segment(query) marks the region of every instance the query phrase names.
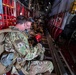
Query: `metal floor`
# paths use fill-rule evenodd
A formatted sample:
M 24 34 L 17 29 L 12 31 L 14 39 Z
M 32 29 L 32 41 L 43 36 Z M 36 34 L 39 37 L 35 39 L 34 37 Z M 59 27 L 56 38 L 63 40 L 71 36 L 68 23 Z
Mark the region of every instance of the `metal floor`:
M 65 59 L 60 51 L 61 50 L 57 50 L 53 42 L 54 42 L 49 34 L 49 33 L 45 36 L 43 36 L 42 41 L 42 43 L 45 48 L 44 60 L 48 60 L 52 61 L 54 65 L 54 69 L 52 73 L 50 74 L 49 73 L 49 72 L 44 73 L 43 75 L 71 75 L 75 75 L 70 68 Z

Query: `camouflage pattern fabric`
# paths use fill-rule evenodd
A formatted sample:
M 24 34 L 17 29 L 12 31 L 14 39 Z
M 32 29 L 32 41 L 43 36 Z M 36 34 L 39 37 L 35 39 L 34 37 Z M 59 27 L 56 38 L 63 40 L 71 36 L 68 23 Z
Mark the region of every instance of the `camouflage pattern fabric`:
M 32 47 L 30 53 L 29 51 L 25 58 L 25 60 L 31 60 L 35 58 L 39 55 L 41 56 L 41 60 L 43 60 L 45 49 L 46 48 L 42 47 L 43 46 L 39 43 L 34 47 Z
M 48 71 L 49 71 L 51 75 L 52 70 L 53 72 L 54 67 L 52 62 L 50 61 L 42 61 L 38 60 L 40 61 L 31 61 L 31 63 L 29 67 L 29 68 L 28 72 L 25 68 L 19 69 L 23 71 L 22 72 L 26 75 L 34 75 L 39 74 L 37 75 L 42 75 L 42 73 L 44 73 Z M 20 65 L 17 65 L 18 68 L 21 68 Z
M 28 36 L 22 32 L 10 32 L 6 34 L 5 39 L 5 50 L 8 52 L 14 52 L 15 53 L 16 52 L 20 55 L 22 55 L 26 57 L 23 59 L 27 60 L 31 60 L 38 56 L 40 54 L 44 54 L 44 50 L 45 51 L 43 47 L 40 47 L 39 49 L 39 45 L 41 44 L 37 44 L 35 47 L 31 47 L 30 49 L 28 41 Z
M 29 71 L 30 75 L 35 75 L 40 73 L 44 73 L 48 71 L 51 73 L 53 71 L 54 67 L 52 62 L 50 61 L 33 61 L 30 66 L 30 73 Z

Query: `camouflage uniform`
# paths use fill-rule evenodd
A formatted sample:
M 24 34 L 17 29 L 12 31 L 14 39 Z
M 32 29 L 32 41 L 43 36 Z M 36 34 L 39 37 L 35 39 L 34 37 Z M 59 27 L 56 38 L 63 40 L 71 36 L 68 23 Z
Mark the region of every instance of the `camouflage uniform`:
M 31 47 L 30 49 L 28 41 L 28 37 L 25 33 L 18 31 L 20 32 L 11 32 L 6 34 L 5 39 L 5 50 L 8 52 L 15 52 L 19 53 L 19 55 L 27 56 L 25 58 L 25 60 L 31 60 L 38 56 L 39 54 L 43 53 L 44 55 L 44 48 L 43 47 L 39 48 L 40 43 L 39 45 L 38 43 L 35 47 Z M 41 51 L 41 49 L 42 49 L 42 50 Z
M 16 32 L 10 32 L 5 35 L 5 51 L 9 52 L 13 52 L 14 54 L 14 60 L 13 58 L 14 61 L 17 60 L 17 64 L 18 63 L 23 65 L 25 71 L 26 69 L 24 66 L 25 65 L 26 65 L 25 61 L 27 60 L 31 60 L 38 56 L 39 54 L 41 56 L 41 60 L 43 60 L 45 48 L 43 47 L 42 46 L 39 42 L 35 47 L 30 47 L 28 41 L 28 36 L 24 33 L 20 31 Z M 47 68 L 45 71 L 41 71 L 44 72 L 47 70 L 51 69 L 52 68 L 51 72 L 53 69 L 53 65 L 47 61 L 47 64 L 46 61 L 43 61 L 42 64 L 43 64 L 42 67 L 44 68 L 48 67 Z M 35 69 L 36 68 L 39 66 L 40 68 L 40 65 L 37 65 L 36 67 L 32 66 L 34 68 L 33 71 L 32 69 L 31 71 L 31 66 L 30 65 L 29 64 L 30 72 L 29 70 L 29 75 L 32 75 L 30 73 L 34 71 L 34 70 Z M 39 71 L 40 70 L 38 69 L 35 70 L 38 70 L 38 71 L 35 72 L 35 74 L 39 73 Z M 38 61 L 36 63 L 39 62 L 38 63 L 38 64 L 42 62 Z M 33 63 L 35 63 L 35 62 L 36 61 L 32 62 Z M 44 66 L 45 63 L 46 66 Z

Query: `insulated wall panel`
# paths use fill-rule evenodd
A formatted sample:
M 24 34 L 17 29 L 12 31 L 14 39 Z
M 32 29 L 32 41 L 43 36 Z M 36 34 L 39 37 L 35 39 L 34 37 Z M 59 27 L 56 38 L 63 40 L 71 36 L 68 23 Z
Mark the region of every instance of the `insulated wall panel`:
M 52 7 L 51 12 L 49 15 L 50 16 L 58 14 L 62 12 L 70 11 L 71 7 L 71 3 L 72 4 L 74 0 L 64 0 L 66 1 L 62 0 L 55 0 L 55 1 Z
M 67 6 L 68 0 L 63 1 L 65 0 L 61 0 L 59 8 L 58 13 L 65 12 Z
M 51 16 L 57 14 L 58 14 L 58 12 L 61 0 L 55 0 L 51 10 L 51 13 L 48 15 Z

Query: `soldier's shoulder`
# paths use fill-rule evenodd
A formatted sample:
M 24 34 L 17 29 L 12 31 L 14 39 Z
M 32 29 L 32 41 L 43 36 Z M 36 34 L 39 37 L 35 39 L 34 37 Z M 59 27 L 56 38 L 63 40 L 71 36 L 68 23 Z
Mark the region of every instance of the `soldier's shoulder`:
M 14 26 L 9 26 L 9 29 L 14 30 L 20 31 L 19 30 L 19 29 Z

